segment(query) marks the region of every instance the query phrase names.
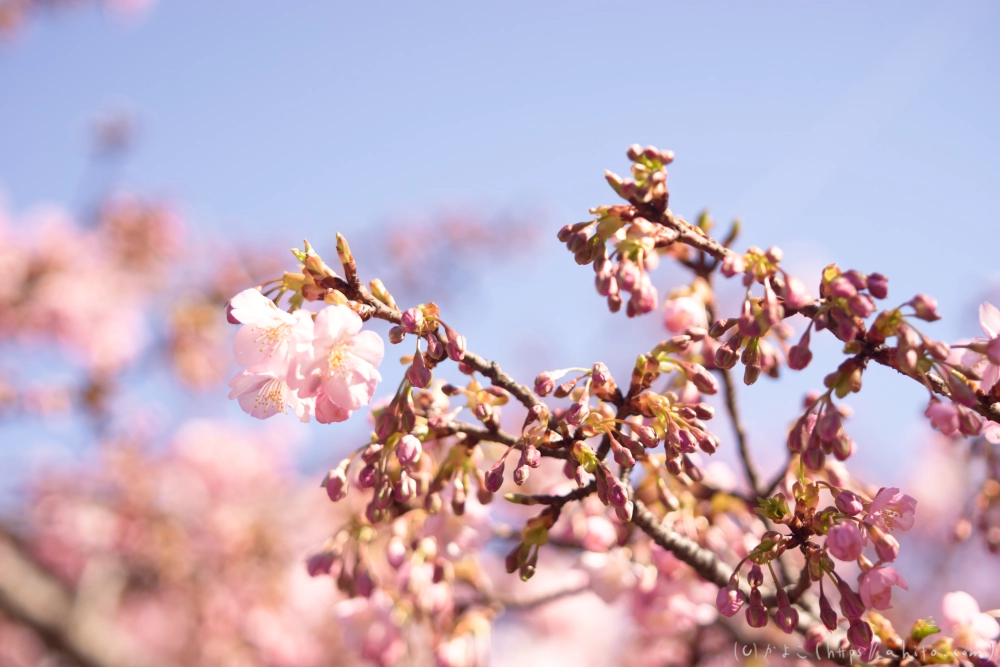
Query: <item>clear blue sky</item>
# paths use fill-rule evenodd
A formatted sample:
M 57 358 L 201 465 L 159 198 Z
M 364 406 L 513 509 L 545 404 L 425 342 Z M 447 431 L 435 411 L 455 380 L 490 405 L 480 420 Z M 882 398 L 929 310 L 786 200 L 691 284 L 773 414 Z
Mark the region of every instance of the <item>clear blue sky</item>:
M 707 205 L 721 223 L 738 214 L 745 222 L 744 246 L 778 244 L 811 285 L 824 262 L 889 274 L 894 300 L 925 291 L 938 297 L 950 322 L 928 330 L 950 339 L 977 333 L 975 306 L 987 295 L 1000 293 L 995 259 L 1000 201 L 1000 41 L 1000 6 L 990 2 L 772 3 L 302 3 L 162 0 L 140 26 L 125 28 L 91 10 L 69 12 L 36 22 L 16 43 L 0 48 L 0 185 L 15 210 L 46 201 L 73 202 L 84 165 L 87 122 L 100 111 L 125 103 L 141 118 L 142 142 L 123 179 L 130 187 L 174 196 L 199 232 L 257 236 L 281 246 L 298 245 L 302 237 L 330 238 L 332 229 L 358 233 L 402 213 L 426 213 L 455 202 L 486 211 L 543 210 L 541 246 L 514 267 L 498 272 L 455 318 L 478 351 L 495 355 L 524 381 L 535 376 L 538 356 L 548 352 L 553 367 L 607 360 L 620 370 L 663 334 L 653 322 L 630 324 L 605 314 L 586 274 L 553 239 L 558 226 L 585 218 L 588 206 L 613 202 L 602 169 L 625 170 L 624 147 L 634 142 L 672 148 L 678 156 L 671 173 L 672 208 L 689 217 Z M 854 421 L 861 463 L 881 468 L 920 440 L 921 390 L 878 368 L 866 378 L 867 404 Z M 774 394 L 764 385 L 745 393 L 754 437 L 778 457 L 784 430 L 800 395 L 836 363 L 837 349 L 830 340 L 811 369 Z M 662 294 L 671 274 L 656 274 Z M 606 355 L 609 340 L 623 345 Z

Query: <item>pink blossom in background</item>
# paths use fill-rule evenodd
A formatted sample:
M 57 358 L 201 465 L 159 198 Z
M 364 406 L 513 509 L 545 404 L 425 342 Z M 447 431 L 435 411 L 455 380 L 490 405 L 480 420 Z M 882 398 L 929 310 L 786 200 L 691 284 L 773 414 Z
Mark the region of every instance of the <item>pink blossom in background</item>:
M 694 296 L 683 296 L 666 300 L 664 308 L 664 323 L 667 329 L 674 333 L 684 332 L 693 327 L 707 328 L 707 320 L 704 302 Z
M 1000 633 L 1000 625 L 995 618 L 981 611 L 975 599 L 966 592 L 958 591 L 944 595 L 942 601 L 943 630 L 954 637 L 956 645 L 971 651 L 983 651 L 988 652 L 994 649 L 993 642 Z
M 862 574 L 859 578 L 859 594 L 866 607 L 878 610 L 891 609 L 891 586 L 897 586 L 908 591 L 908 585 L 904 578 L 892 567 L 879 567 Z

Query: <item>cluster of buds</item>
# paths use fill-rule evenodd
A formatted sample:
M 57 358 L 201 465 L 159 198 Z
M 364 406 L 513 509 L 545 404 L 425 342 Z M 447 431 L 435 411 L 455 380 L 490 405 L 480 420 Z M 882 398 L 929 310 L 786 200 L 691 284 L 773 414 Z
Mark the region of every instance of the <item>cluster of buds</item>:
M 888 279 L 880 273 L 865 274 L 855 270 L 841 271 L 834 263 L 824 269 L 821 275 L 820 295 L 825 301 L 813 319 L 817 330 L 828 329 L 840 340 L 848 342 L 864 334 L 865 330 L 864 322 L 875 310 L 875 303 L 873 299 L 885 299 L 888 292 Z
M 633 409 L 649 423 L 629 422 L 629 426 L 636 439 L 646 448 L 654 448 L 662 440 L 665 454 L 664 466 L 671 475 L 678 476 L 684 473 L 694 481 L 701 481 L 705 475 L 690 456 L 698 449 L 710 455 L 717 451 L 720 443 L 718 438 L 708 430 L 704 422 L 714 416 L 714 409 L 704 403 L 689 404 L 681 403 L 673 392 L 662 394 L 646 391 L 632 399 Z
M 716 602 L 719 612 L 728 617 L 733 617 L 746 603 L 747 607 L 745 614 L 748 625 L 754 628 L 766 627 L 769 618 L 761 590 L 764 580 L 762 565 L 766 566 L 772 578 L 776 592 L 777 609 L 775 620 L 780 629 L 789 635 L 796 630 L 799 620 L 799 615 L 786 592 L 778 583 L 771 562 L 787 549 L 788 538 L 774 531 L 769 531 L 762 536 L 760 542 L 736 568 L 726 587 L 720 589 Z M 746 561 L 751 564 L 747 577 L 751 592 L 748 597 L 739 587 L 740 569 Z M 783 507 L 787 514 L 787 504 Z
M 466 338 L 444 323 L 440 318 L 440 311 L 437 305 L 432 302 L 408 309 L 402 312 L 399 325 L 392 327 L 389 332 L 389 339 L 394 345 L 402 342 L 408 333 L 418 337 L 414 355 L 405 361 L 410 364 L 405 376 L 412 387 L 425 388 L 431 384 L 433 367 L 447 358 L 459 363 L 461 368 L 466 346 Z M 425 350 L 421 352 L 420 345 L 421 337 L 425 342 Z M 472 369 L 463 368 L 467 373 Z
M 804 402 L 806 410 L 795 422 L 789 432 L 787 443 L 789 451 L 800 456 L 805 466 L 811 470 L 818 471 L 823 470 L 826 456 L 833 455 L 838 461 L 844 461 L 854 452 L 855 446 L 854 441 L 847 435 L 842 421 L 852 413 L 847 406 L 833 404 L 831 389 L 820 395 L 814 392 L 807 395 Z
M 565 243 L 579 265 L 592 264 L 596 275 L 595 282 L 598 293 L 607 298 L 609 309 L 616 313 L 623 305 L 623 293 L 631 295 L 625 310 L 630 317 L 651 312 L 658 305 L 658 294 L 647 273 L 658 265 L 658 250 L 670 246 L 679 236 L 675 230 L 653 222 L 643 216 L 643 211 L 654 217 L 667 211 L 668 198 L 666 166 L 673 160 L 672 152 L 634 145 L 628 149 L 628 157 L 632 163 L 632 179 L 623 179 L 608 171 L 606 179 L 619 196 L 628 201 L 630 205 L 601 206 L 589 210 L 596 219 L 562 227 L 558 234 L 559 240 Z

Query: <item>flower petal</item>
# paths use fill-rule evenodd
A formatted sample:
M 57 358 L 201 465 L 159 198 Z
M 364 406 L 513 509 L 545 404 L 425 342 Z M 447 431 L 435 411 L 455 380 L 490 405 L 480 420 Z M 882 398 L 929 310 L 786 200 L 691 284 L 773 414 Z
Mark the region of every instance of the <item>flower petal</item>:
M 380 364 L 384 357 L 384 342 L 378 334 L 372 331 L 362 331 L 353 337 L 353 344 L 351 349 L 351 353 L 376 367 Z
M 980 323 L 983 330 L 990 339 L 994 338 L 1000 335 L 1000 310 L 988 302 L 984 302 L 980 307 Z
M 317 341 L 336 341 L 346 335 L 355 335 L 361 330 L 362 322 L 359 316 L 348 307 L 344 305 L 339 304 L 326 307 L 317 314 L 314 326 L 314 335 Z

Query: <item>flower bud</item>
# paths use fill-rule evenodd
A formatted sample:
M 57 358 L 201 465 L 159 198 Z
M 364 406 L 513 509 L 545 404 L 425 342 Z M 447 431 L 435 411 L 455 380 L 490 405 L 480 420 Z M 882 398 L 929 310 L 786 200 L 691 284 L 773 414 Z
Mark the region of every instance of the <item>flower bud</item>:
M 754 589 L 760 587 L 764 581 L 763 573 L 761 567 L 755 563 L 752 566 L 748 575 L 748 584 Z
M 822 449 L 808 449 L 801 454 L 803 462 L 807 468 L 813 471 L 819 471 L 823 469 L 825 459 L 825 455 Z
M 724 276 L 728 278 L 732 277 L 738 274 L 744 273 L 746 269 L 746 264 L 743 255 L 734 253 L 726 256 L 723 261 L 721 267 L 721 271 Z
M 916 317 L 925 321 L 932 322 L 941 318 L 937 311 L 937 303 L 934 298 L 923 294 L 918 294 L 908 303 L 914 308 Z
M 863 511 L 863 507 L 861 499 L 856 493 L 850 490 L 843 490 L 836 496 L 835 503 L 838 509 L 845 514 L 851 516 L 855 516 L 859 514 Z
M 746 601 L 746 595 L 735 586 L 730 585 L 719 589 L 716 601 L 718 612 L 727 617 L 733 617 L 742 607 Z
M 401 503 L 407 503 L 415 497 L 417 492 L 417 483 L 415 479 L 411 477 L 404 470 L 400 472 L 400 476 L 396 483 L 394 490 L 396 500 Z
M 853 647 L 858 650 L 863 654 L 867 652 L 871 645 L 873 638 L 871 627 L 866 621 L 859 618 L 852 621 L 847 633 L 847 637 Z
M 624 523 L 631 522 L 634 506 L 632 501 L 626 501 L 624 505 L 620 507 L 616 506 L 615 510 L 617 518 Z
M 413 435 L 407 434 L 402 437 L 396 446 L 396 456 L 401 466 L 406 467 L 410 467 L 416 464 L 420 459 L 422 452 L 422 446 L 420 441 Z
M 811 361 L 813 355 L 809 347 L 810 341 L 810 332 L 808 328 L 797 345 L 792 346 L 789 350 L 787 359 L 789 368 L 796 370 L 801 370 L 807 367 Z
M 443 502 L 439 493 L 434 492 L 432 493 L 428 493 L 425 499 L 424 506 L 426 511 L 430 514 L 436 514 L 442 510 Z
M 738 331 L 730 337 L 725 344 L 719 347 L 716 351 L 714 360 L 716 367 L 728 370 L 734 368 L 739 359 L 739 349 L 743 341 L 743 336 Z
M 499 490 L 503 483 L 504 479 L 503 475 L 505 466 L 505 457 L 503 457 L 492 466 L 487 473 L 485 480 L 486 488 L 491 492 L 495 492 Z
M 373 488 L 376 484 L 377 480 L 377 473 L 376 469 L 373 465 L 369 464 L 361 469 L 358 476 L 358 485 L 363 489 Z
M 827 629 L 831 631 L 837 630 L 838 622 L 838 616 L 831 606 L 828 599 L 823 592 L 821 592 L 820 601 L 820 618 Z
M 853 269 L 843 272 L 842 277 L 846 279 L 854 286 L 856 290 L 861 290 L 866 288 L 866 276 L 858 271 Z
M 405 376 L 412 386 L 418 388 L 425 388 L 430 385 L 432 377 L 431 371 L 426 366 L 424 361 L 423 354 L 418 351 L 414 356 L 413 362 L 406 372 Z
M 796 609 L 790 605 L 779 607 L 775 617 L 775 620 L 780 629 L 787 634 L 794 632 L 798 624 L 799 617 Z
M 850 280 L 842 276 L 838 276 L 829 283 L 828 288 L 830 296 L 834 298 L 842 298 L 849 299 L 857 294 L 857 290 Z
M 346 466 L 336 468 L 330 471 L 324 479 L 322 485 L 326 490 L 331 501 L 336 502 L 344 498 L 347 494 L 349 485 L 345 472 Z
M 539 449 L 531 444 L 526 443 L 523 446 L 520 460 L 526 465 L 532 468 L 538 468 L 540 465 L 541 457 Z
M 873 273 L 869 275 L 868 274 L 866 282 L 869 293 L 874 297 L 878 299 L 884 299 L 887 297 L 888 289 L 888 278 L 880 273 Z
M 390 328 L 388 335 L 389 340 L 393 344 L 397 344 L 403 341 L 405 337 L 406 331 L 402 327 L 397 325 Z
M 322 550 L 310 555 L 307 560 L 307 571 L 310 577 L 315 577 L 324 574 L 329 574 L 338 557 L 332 550 Z
M 796 277 L 785 274 L 784 289 L 783 294 L 785 305 L 790 309 L 798 310 L 813 303 L 813 298 L 809 295 L 803 282 Z
M 400 325 L 407 333 L 420 333 L 424 323 L 424 316 L 422 311 L 417 308 L 409 308 L 402 313 Z
M 859 619 L 864 613 L 866 608 L 860 598 L 843 579 L 838 579 L 838 587 L 841 597 L 840 603 L 842 614 L 850 620 Z

